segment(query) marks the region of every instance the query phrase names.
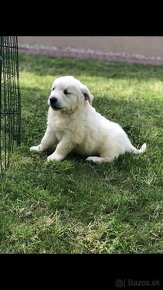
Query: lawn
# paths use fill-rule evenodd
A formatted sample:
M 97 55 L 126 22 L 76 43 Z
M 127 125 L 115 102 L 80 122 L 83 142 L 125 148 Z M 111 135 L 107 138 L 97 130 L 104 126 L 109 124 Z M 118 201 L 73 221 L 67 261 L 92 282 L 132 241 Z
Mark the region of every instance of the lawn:
M 161 218 L 163 182 L 163 67 L 147 65 L 108 62 L 93 60 L 82 60 L 70 58 L 59 58 L 43 56 L 30 56 L 19 54 L 21 95 L 22 99 L 22 127 L 21 146 L 15 150 L 12 156 L 10 166 L 4 178 L 0 178 L 0 253 L 162 253 L 161 227 L 162 223 Z M 46 122 L 48 106 L 47 101 L 53 79 L 63 75 L 73 75 L 87 85 L 95 97 L 93 105 L 98 111 L 107 118 L 120 124 L 128 134 L 134 146 L 138 148 L 146 141 L 148 150 L 142 155 L 134 155 L 126 154 L 111 163 L 93 165 L 86 162 L 83 157 L 70 154 L 63 162 L 55 163 L 46 161 L 46 156 L 29 152 L 30 146 L 39 144 L 46 128 Z

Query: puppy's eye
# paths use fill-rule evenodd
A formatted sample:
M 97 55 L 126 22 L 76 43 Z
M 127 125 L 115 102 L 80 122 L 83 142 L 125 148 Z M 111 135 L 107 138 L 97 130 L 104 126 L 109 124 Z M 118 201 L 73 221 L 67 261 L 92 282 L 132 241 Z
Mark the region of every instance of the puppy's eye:
M 66 89 L 64 91 L 65 96 L 66 95 L 72 94 Z
M 52 90 L 55 90 L 55 87 L 53 87 Z

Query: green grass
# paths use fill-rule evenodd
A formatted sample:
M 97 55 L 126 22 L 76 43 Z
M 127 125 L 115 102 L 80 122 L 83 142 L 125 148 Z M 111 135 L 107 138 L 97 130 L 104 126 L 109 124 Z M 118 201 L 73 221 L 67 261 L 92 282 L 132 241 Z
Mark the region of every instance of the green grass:
M 163 183 L 163 84 L 162 80 L 163 74 L 163 67 L 146 65 L 121 63 L 113 63 L 91 60 L 81 60 L 70 58 L 59 58 L 43 56 L 34 56 L 20 55 L 19 59 L 20 67 L 20 80 L 22 100 L 22 142 L 20 147 L 15 150 L 12 156 L 10 166 L 6 173 L 5 177 L 0 179 L 0 253 L 162 253 L 161 228 L 161 218 Z M 63 161 L 59 163 L 47 162 L 45 156 L 29 152 L 29 147 L 39 143 L 46 129 L 47 101 L 53 79 L 63 75 L 73 75 L 87 85 L 95 97 L 93 106 L 102 114 L 109 119 L 119 123 L 125 129 L 134 145 L 139 148 L 146 141 L 148 150 L 142 155 L 137 156 L 126 154 L 109 164 L 90 165 L 82 157 L 70 155 Z

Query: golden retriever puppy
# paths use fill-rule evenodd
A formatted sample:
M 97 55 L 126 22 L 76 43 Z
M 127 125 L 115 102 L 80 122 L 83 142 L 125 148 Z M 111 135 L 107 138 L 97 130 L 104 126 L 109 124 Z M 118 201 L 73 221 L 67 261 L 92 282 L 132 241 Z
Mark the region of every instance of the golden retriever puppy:
M 40 152 L 47 151 L 50 149 L 55 148 L 54 152 L 48 157 L 48 161 L 60 161 L 66 158 L 69 152 L 74 151 L 87 157 L 87 161 L 98 163 L 103 162 L 111 162 L 121 154 L 128 152 L 136 154 L 143 153 L 146 149 L 146 144 L 144 143 L 140 149 L 136 149 L 131 143 L 125 131 L 116 123 L 109 121 L 95 110 L 92 105 L 93 96 L 86 86 L 72 76 L 64 76 L 58 78 L 53 82 L 51 92 L 48 101 L 49 107 L 47 125 L 46 131 L 39 145 L 31 147 L 30 150 Z

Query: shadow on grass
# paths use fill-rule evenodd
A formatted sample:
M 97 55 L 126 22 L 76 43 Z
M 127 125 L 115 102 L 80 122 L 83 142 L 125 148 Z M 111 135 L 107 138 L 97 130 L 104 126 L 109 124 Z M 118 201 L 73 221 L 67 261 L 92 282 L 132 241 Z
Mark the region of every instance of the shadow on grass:
M 160 126 L 163 121 L 162 116 L 161 109 L 160 105 L 157 104 L 155 99 L 145 100 L 135 100 L 115 99 L 109 96 L 106 97 L 95 98 L 93 104 L 94 108 L 105 117 L 111 121 L 119 123 L 128 135 L 132 142 L 135 147 L 140 146 L 145 142 L 147 142 L 147 131 L 155 129 Z M 36 143 L 40 141 L 45 131 L 46 127 L 47 116 L 48 108 L 48 94 L 46 95 L 45 91 L 38 88 L 26 87 L 21 87 L 22 103 L 22 144 L 26 145 L 32 144 L 34 139 Z M 147 116 L 148 111 L 152 115 Z
M 145 156 L 140 157 L 127 154 L 120 157 L 111 164 L 92 165 L 85 162 L 84 158 L 78 155 L 70 154 L 63 162 L 56 164 L 47 164 L 45 155 L 40 155 L 29 153 L 29 147 L 38 144 L 43 136 L 46 126 L 46 119 L 48 107 L 47 104 L 47 98 L 41 89 L 23 87 L 22 90 L 22 96 L 28 96 L 28 100 L 24 100 L 22 116 L 22 145 L 26 148 L 22 153 L 22 159 L 29 159 L 29 163 L 22 164 L 19 172 L 23 171 L 26 178 L 30 183 L 32 191 L 39 189 L 41 192 L 46 191 L 48 196 L 52 198 L 50 207 L 56 210 L 66 210 L 75 218 L 80 220 L 84 219 L 87 223 L 98 215 L 102 207 L 109 203 L 109 195 L 113 196 L 114 192 L 120 192 L 120 195 L 124 191 L 129 194 L 135 190 L 140 191 L 143 186 L 143 180 L 138 182 L 138 178 L 133 178 L 134 175 L 146 175 L 146 169 L 143 174 L 143 168 L 147 167 Z M 103 113 L 104 116 L 113 121 L 120 123 L 130 138 L 135 147 L 140 147 L 145 141 L 148 144 L 147 136 L 149 136 L 151 128 L 154 128 L 156 120 L 159 115 L 157 110 L 152 112 L 152 117 L 151 121 L 146 119 L 146 111 L 151 108 L 151 101 L 141 101 L 141 107 L 138 101 L 132 100 L 128 101 L 102 97 L 95 100 L 94 105 L 99 112 Z M 71 213 L 74 208 L 74 214 Z M 100 194 L 97 196 L 97 191 Z
M 147 167 L 145 157 L 136 157 L 128 154 L 121 156 L 111 164 L 92 165 L 85 162 L 84 158 L 77 155 L 71 154 L 62 163 L 56 164 L 47 164 L 45 155 L 30 154 L 29 147 L 38 144 L 42 138 L 46 128 L 46 122 L 48 107 L 47 102 L 49 94 L 45 95 L 45 91 L 38 88 L 26 87 L 21 87 L 22 99 L 22 145 L 25 148 L 22 153 L 22 164 L 20 168 L 20 173 L 23 182 L 23 171 L 26 180 L 30 183 L 31 190 L 47 191 L 48 196 L 52 198 L 50 206 L 55 209 L 67 209 L 70 213 L 74 209 L 73 217 L 77 217 L 82 220 L 83 212 L 85 212 L 84 219 L 88 221 L 98 215 L 102 206 L 109 202 L 109 197 L 116 192 L 126 192 L 130 194 L 136 188 L 141 191 L 143 181 L 138 183 L 138 179 L 132 177 L 139 172 L 140 168 Z M 153 66 L 147 67 L 143 65 L 135 64 L 121 64 L 89 60 L 80 60 L 69 58 L 64 58 L 64 65 L 62 65 L 63 59 L 50 57 L 38 56 L 20 56 L 20 68 L 30 72 L 34 72 L 40 75 L 66 74 L 93 76 L 101 76 L 107 78 L 135 78 L 139 80 L 153 78 L 162 79 L 162 68 Z M 144 142 L 148 143 L 151 136 L 150 131 L 154 131 L 160 123 L 158 119 L 161 115 L 161 108 L 155 105 L 155 100 L 129 100 L 115 99 L 109 96 L 107 97 L 102 96 L 95 98 L 93 105 L 95 109 L 107 118 L 120 124 L 129 136 L 132 142 L 135 147 L 140 147 Z M 148 112 L 152 112 L 151 118 L 147 118 Z M 89 70 L 85 64 L 89 64 Z M 143 67 L 143 71 L 141 75 L 141 67 Z M 23 160 L 27 160 L 25 164 Z

